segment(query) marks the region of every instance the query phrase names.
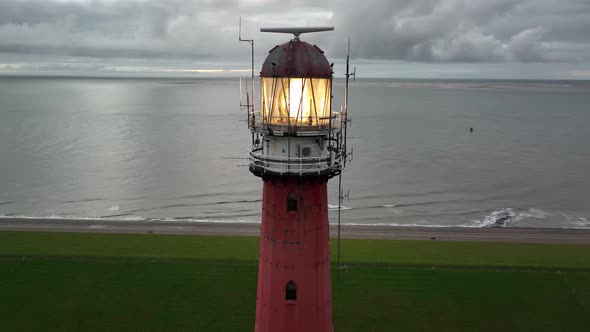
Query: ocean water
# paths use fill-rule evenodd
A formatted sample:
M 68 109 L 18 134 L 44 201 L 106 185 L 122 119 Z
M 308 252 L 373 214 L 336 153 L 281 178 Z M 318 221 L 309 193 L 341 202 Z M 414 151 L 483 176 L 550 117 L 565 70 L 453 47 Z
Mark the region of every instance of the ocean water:
M 141 220 L 147 219 L 232 222 L 258 222 L 260 218 L 262 182 L 248 171 L 247 161 L 250 139 L 243 112 L 239 109 L 239 81 L 235 79 L 143 79 L 0 77 L 0 217 Z M 350 97 L 352 161 L 343 174 L 343 190 L 347 194 L 341 214 L 343 224 L 488 227 L 549 227 L 590 228 L 590 81 L 474 81 L 360 80 L 351 84 Z M 331 180 L 330 188 L 331 223 L 337 220 L 337 180 Z M 335 81 L 334 109 L 342 103 L 343 81 Z

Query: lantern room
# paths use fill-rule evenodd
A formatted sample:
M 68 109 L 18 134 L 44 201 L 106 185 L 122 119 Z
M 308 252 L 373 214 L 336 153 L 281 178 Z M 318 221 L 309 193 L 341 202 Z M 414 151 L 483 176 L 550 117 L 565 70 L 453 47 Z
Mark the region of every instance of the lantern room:
M 296 32 L 295 38 L 284 44 L 277 46 L 270 50 L 261 70 L 261 121 L 263 125 L 290 132 L 296 131 L 321 130 L 329 128 L 331 116 L 331 98 L 333 69 L 320 48 L 300 40 Z
M 329 178 L 339 174 L 342 168 L 342 138 L 340 128 L 343 113 L 333 113 L 331 109 L 333 68 L 320 48 L 300 40 L 298 36 L 302 33 L 334 30 L 331 26 L 317 28 L 275 28 L 261 29 L 262 32 L 292 33 L 295 37 L 288 42 L 271 49 L 263 64 L 260 74 L 260 87 L 261 99 L 259 111 L 249 113 L 248 123 L 252 131 L 252 149 L 250 155 L 250 169 L 255 175 L 263 177 L 276 176 L 320 176 Z

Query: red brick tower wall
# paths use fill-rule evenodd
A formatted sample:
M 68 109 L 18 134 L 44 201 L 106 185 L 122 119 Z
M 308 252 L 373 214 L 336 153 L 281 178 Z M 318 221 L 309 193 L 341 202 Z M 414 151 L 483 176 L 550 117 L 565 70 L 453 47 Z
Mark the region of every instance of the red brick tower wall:
M 327 179 L 308 177 L 278 177 L 274 180 L 264 179 L 262 221 L 261 230 L 255 332 L 333 332 L 329 247 L 329 234 L 327 192 Z

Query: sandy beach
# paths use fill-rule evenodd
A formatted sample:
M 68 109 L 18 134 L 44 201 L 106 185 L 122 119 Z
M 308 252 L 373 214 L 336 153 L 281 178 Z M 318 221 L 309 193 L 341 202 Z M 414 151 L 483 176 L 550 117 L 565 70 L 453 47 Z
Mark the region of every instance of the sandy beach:
M 344 225 L 341 228 L 341 238 L 378 239 L 408 240 L 453 241 L 462 241 L 547 243 L 590 244 L 590 229 L 521 228 L 475 228 L 453 227 L 415 227 Z M 93 219 L 66 219 L 0 218 L 0 231 L 82 232 L 87 233 L 164 234 L 195 235 L 244 236 L 258 236 L 260 231 L 260 225 L 256 223 L 220 223 L 150 220 L 134 221 Z M 331 225 L 331 237 L 337 237 L 337 229 L 336 225 Z

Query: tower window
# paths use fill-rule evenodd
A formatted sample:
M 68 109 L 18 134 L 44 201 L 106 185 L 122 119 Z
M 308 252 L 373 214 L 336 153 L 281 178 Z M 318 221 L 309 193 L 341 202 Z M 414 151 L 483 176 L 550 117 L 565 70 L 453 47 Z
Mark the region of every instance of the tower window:
M 294 192 L 290 192 L 288 195 L 287 200 L 287 211 L 289 212 L 293 212 L 297 211 L 297 197 L 295 193 Z
M 290 301 L 296 301 L 297 299 L 297 287 L 295 282 L 291 280 L 286 284 L 285 291 L 285 300 Z

